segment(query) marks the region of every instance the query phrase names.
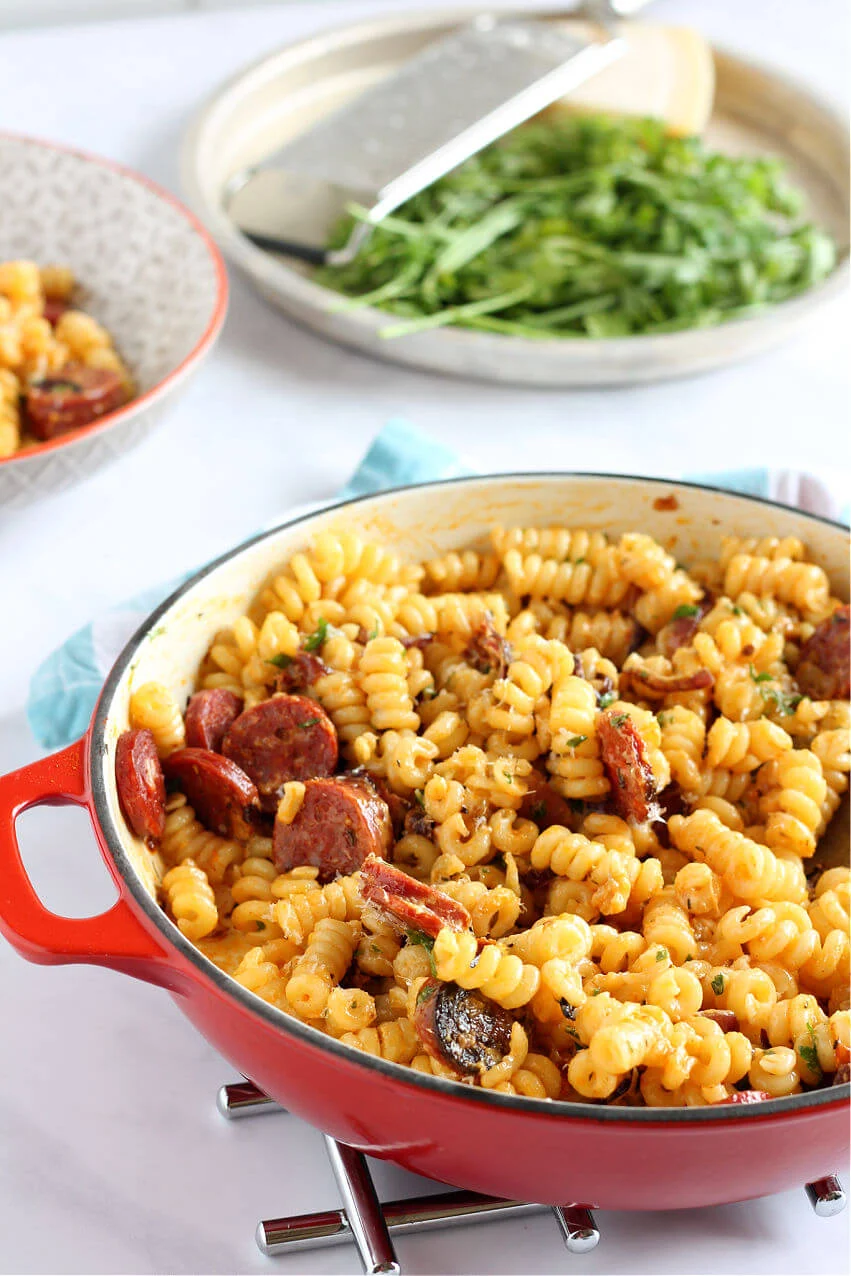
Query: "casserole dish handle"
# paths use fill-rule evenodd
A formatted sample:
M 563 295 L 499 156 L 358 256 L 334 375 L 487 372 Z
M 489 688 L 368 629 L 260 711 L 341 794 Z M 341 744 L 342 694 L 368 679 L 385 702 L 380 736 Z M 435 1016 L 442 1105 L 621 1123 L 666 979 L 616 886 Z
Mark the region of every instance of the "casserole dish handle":
M 32 806 L 78 804 L 92 811 L 85 761 L 88 738 L 84 737 L 67 748 L 0 778 L 0 931 L 26 960 L 41 964 L 87 963 L 109 967 L 167 987 L 174 987 L 174 971 L 170 972 L 164 952 L 136 917 L 123 893 L 111 908 L 95 917 L 67 918 L 51 912 L 42 904 L 27 874 L 21 858 L 15 827 L 18 815 Z

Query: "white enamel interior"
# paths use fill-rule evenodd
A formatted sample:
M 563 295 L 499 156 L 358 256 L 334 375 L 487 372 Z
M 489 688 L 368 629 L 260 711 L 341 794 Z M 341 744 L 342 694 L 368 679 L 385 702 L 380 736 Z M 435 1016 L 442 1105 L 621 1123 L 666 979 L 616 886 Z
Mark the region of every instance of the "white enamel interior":
M 387 493 L 314 514 L 291 526 L 282 527 L 234 553 L 192 585 L 153 624 L 132 652 L 124 653 L 128 664 L 107 706 L 106 750 L 92 765 L 102 767 L 104 790 L 113 824 L 142 882 L 152 894 L 159 867 L 156 857 L 127 830 L 119 810 L 114 779 L 114 743 L 128 724 L 128 700 L 134 688 L 152 679 L 165 683 L 183 707 L 193 688 L 196 671 L 215 633 L 242 615 L 261 586 L 295 552 L 305 548 L 316 531 L 341 528 L 356 531 L 391 547 L 413 561 L 450 549 L 486 546 L 489 528 L 495 523 L 531 526 L 559 524 L 618 534 L 637 529 L 655 536 L 685 564 L 717 554 L 721 536 L 799 536 L 808 546 L 813 559 L 827 570 L 835 594 L 848 599 L 848 535 L 843 529 L 792 510 L 725 493 L 642 478 L 555 475 L 547 476 L 477 478 Z M 654 509 L 654 500 L 676 496 L 677 510 Z

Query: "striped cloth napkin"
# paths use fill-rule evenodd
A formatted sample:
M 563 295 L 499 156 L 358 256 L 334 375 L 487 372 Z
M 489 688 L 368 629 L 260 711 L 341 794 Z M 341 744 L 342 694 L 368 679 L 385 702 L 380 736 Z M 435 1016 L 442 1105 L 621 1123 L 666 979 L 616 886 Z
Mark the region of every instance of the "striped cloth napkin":
M 106 675 L 127 641 L 159 602 L 176 588 L 185 576 L 146 591 L 122 603 L 74 633 L 40 665 L 31 682 L 27 707 L 28 719 L 35 738 L 45 748 L 56 749 L 71 743 L 86 730 Z M 453 451 L 404 422 L 392 420 L 376 437 L 348 483 L 338 494 L 337 501 L 425 481 L 458 477 L 477 472 Z M 763 496 L 800 509 L 848 521 L 848 515 L 823 481 L 808 474 L 778 470 L 756 469 L 682 476 L 693 482 L 703 483 L 745 494 Z

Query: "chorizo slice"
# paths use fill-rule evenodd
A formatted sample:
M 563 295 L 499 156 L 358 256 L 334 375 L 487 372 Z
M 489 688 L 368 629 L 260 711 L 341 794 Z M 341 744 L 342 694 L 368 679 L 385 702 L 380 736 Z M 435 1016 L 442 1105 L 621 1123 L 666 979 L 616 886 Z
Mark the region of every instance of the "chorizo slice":
M 213 688 L 200 691 L 190 698 L 185 714 L 186 746 L 221 753 L 223 739 L 230 726 L 242 712 L 243 702 L 234 692 L 225 688 Z
M 132 729 L 124 732 L 117 741 L 115 759 L 116 783 L 120 807 L 129 826 L 137 836 L 149 842 L 159 842 L 165 828 L 165 784 L 163 771 L 152 732 L 147 729 Z
M 280 694 L 258 704 L 240 714 L 229 727 L 222 742 L 222 752 L 239 766 L 257 786 L 264 809 L 275 811 L 284 783 L 294 780 L 302 781 L 332 775 L 338 761 L 338 742 L 335 728 L 325 711 L 317 702 L 304 696 Z
M 656 637 L 656 645 L 659 652 L 670 658 L 676 650 L 692 643 L 701 621 L 713 605 L 713 600 L 708 593 L 698 604 L 686 604 L 676 610 L 671 621 L 660 630 Z
M 523 818 L 532 819 L 542 830 L 554 825 L 570 827 L 571 808 L 565 799 L 555 792 L 551 786 L 545 773 L 533 766 L 526 780 L 527 791 L 520 808 L 520 814 Z
M 725 1099 L 716 1106 L 751 1104 L 758 1103 L 769 1100 L 773 1097 L 770 1093 L 763 1090 L 748 1089 L 748 1090 L 737 1091 Z
M 25 399 L 26 414 L 31 431 L 40 441 L 47 441 L 64 432 L 84 426 L 115 410 L 127 401 L 128 393 L 119 375 L 112 370 L 93 368 L 70 362 L 55 375 L 32 383 L 28 389 Z
M 470 915 L 466 908 L 432 885 L 418 881 L 376 856 L 370 856 L 361 865 L 360 893 L 363 899 L 371 904 L 396 928 L 403 931 L 417 931 L 435 939 L 443 927 L 462 932 L 471 928 L 472 923 Z
M 662 694 L 677 693 L 701 690 L 709 690 L 714 684 L 714 676 L 708 669 L 702 668 L 687 674 L 662 674 L 646 668 L 633 668 L 628 671 L 628 675 L 634 689 L 640 695 L 644 689 Z
M 601 755 L 611 786 L 613 800 L 622 818 L 639 823 L 657 817 L 658 809 L 654 803 L 655 785 L 653 773 L 646 755 L 645 744 L 633 722 L 625 712 L 603 712 L 598 719 L 598 733 Z
M 708 1009 L 699 1011 L 700 1016 L 714 1021 L 720 1026 L 723 1032 L 736 1032 L 740 1031 L 740 1026 L 739 1021 L 736 1015 L 732 1010 L 724 1009 Z
M 467 990 L 453 983 L 443 983 L 435 979 L 427 979 L 417 994 L 413 1025 L 428 1054 L 461 1074 L 474 1075 L 495 1065 L 508 1053 L 513 1020 L 509 1012 L 476 990 Z
M 71 308 L 70 302 L 56 298 L 46 297 L 43 308 L 43 317 L 54 327 L 65 312 Z
M 314 865 L 320 870 L 320 880 L 329 881 L 336 876 L 354 873 L 368 857 L 380 857 L 388 852 L 392 843 L 392 827 L 388 807 L 370 783 L 364 780 L 339 777 L 324 777 L 305 780 L 303 802 L 289 824 L 276 817 L 273 835 L 273 857 L 279 872 L 285 872 L 301 865 Z
M 165 772 L 168 779 L 176 782 L 201 821 L 210 830 L 224 837 L 248 838 L 254 830 L 251 821 L 251 814 L 258 805 L 258 792 L 253 782 L 232 760 L 212 751 L 199 748 L 187 747 L 171 753 L 165 761 Z
M 849 616 L 851 612 L 850 604 L 845 604 L 820 623 L 802 646 L 795 676 L 801 691 L 813 699 L 824 700 L 848 698 L 851 688 L 851 647 L 849 643 Z
M 323 676 L 331 672 L 330 667 L 315 653 L 307 651 L 300 651 L 292 657 L 284 656 L 278 657 L 272 662 L 278 665 L 279 671 L 275 678 L 275 691 L 291 694 L 303 691 Z

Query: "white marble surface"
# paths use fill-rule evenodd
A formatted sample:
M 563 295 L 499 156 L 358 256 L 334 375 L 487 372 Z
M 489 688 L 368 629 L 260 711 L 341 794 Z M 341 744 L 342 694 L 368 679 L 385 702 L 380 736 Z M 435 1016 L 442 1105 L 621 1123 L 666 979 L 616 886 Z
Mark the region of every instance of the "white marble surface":
M 790 344 L 751 363 L 684 383 L 609 392 L 541 393 L 442 380 L 367 361 L 296 329 L 234 279 L 231 311 L 219 348 L 163 429 L 144 446 L 72 492 L 0 520 L 0 570 L 6 614 L 0 670 L 0 772 L 24 764 L 39 753 L 22 717 L 27 680 L 50 648 L 101 608 L 218 553 L 300 501 L 328 497 L 339 487 L 382 422 L 401 413 L 493 470 L 543 466 L 676 475 L 690 470 L 773 464 L 829 471 L 846 489 L 849 469 L 847 315 L 836 311 Z M 30 967 L 0 942 L 0 1270 L 7 1272 L 354 1272 L 357 1259 L 348 1248 L 269 1262 L 253 1246 L 257 1218 L 330 1206 L 337 1198 L 319 1137 L 293 1118 L 274 1116 L 229 1126 L 214 1112 L 214 1091 L 233 1074 L 160 991 L 98 969 Z M 251 58 L 320 26 L 396 6 L 328 1 L 13 33 L 0 37 L 3 127 L 76 144 L 118 159 L 177 189 L 177 145 L 193 109 L 217 84 Z M 540 1218 L 406 1239 L 400 1246 L 406 1272 L 831 1273 L 847 1270 L 848 1217 L 816 1221 L 800 1191 L 754 1203 L 685 1214 L 601 1215 L 604 1242 L 588 1257 L 567 1256 L 550 1219 Z M 847 92 L 846 27 L 842 0 L 658 0 L 657 18 L 699 24 L 719 41 L 782 65 L 841 101 Z M 113 893 L 81 813 L 49 809 L 31 813 L 20 822 L 26 861 L 47 904 L 70 916 L 102 911 Z M 415 1180 L 383 1166 L 378 1179 L 388 1195 L 412 1193 Z

